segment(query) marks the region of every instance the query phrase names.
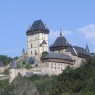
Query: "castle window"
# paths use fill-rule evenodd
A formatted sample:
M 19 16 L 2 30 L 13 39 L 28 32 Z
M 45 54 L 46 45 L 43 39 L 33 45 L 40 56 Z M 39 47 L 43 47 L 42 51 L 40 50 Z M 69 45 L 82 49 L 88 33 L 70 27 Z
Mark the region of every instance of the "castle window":
M 53 65 L 52 62 L 51 65 Z
M 31 44 L 31 49 L 32 47 L 32 42 Z
M 32 55 L 32 50 L 31 53 Z
M 37 55 L 37 51 L 35 49 L 35 55 Z

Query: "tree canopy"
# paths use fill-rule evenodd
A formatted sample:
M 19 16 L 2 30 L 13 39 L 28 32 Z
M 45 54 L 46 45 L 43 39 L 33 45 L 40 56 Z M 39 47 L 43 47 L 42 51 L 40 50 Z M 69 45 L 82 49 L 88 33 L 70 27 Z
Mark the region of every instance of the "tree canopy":
M 12 58 L 5 55 L 0 55 L 0 60 L 4 65 L 8 65 L 12 60 Z

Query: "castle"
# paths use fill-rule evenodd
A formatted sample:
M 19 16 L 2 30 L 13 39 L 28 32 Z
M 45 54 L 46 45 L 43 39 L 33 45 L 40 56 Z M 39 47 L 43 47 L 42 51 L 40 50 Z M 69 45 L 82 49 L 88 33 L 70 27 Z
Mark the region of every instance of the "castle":
M 50 32 L 48 28 L 46 27 L 42 21 L 43 20 L 36 20 L 38 21 L 34 21 L 34 22 L 31 27 L 30 25 L 29 28 L 26 32 L 27 38 L 27 54 L 26 54 L 24 49 L 22 52 L 22 57 L 19 58 L 18 62 L 21 61 L 19 62 L 24 61 L 19 65 L 23 65 L 25 66 L 28 62 L 31 63 L 31 64 L 33 68 L 28 70 L 23 67 L 19 68 L 17 66 L 18 63 L 13 62 L 12 68 L 10 70 L 10 77 L 9 81 L 11 82 L 18 74 L 19 73 L 23 76 L 30 76 L 34 74 L 38 74 L 43 75 L 47 74 L 50 75 L 59 75 L 67 66 L 74 67 L 79 67 L 83 60 L 84 62 L 85 60 L 85 58 L 89 56 L 91 54 L 87 45 L 86 46 L 85 48 L 77 46 L 72 46 L 62 34 L 60 30 L 60 34 L 55 41 L 49 48 L 48 45 L 48 40 L 49 32 Z M 46 56 L 44 56 L 41 60 L 42 53 L 44 52 L 48 52 Z
M 90 52 L 88 47 L 87 44 L 85 49 L 81 47 L 77 46 L 72 46 L 67 40 L 64 36 L 63 37 L 61 32 L 60 31 L 60 35 L 56 40 L 49 48 L 49 51 L 48 48 L 48 41 L 49 29 L 47 28 L 46 27 L 43 23 L 42 20 L 37 20 L 36 22 L 35 20 L 31 27 L 29 25 L 29 29 L 26 31 L 27 37 L 27 44 L 28 56 L 30 56 L 35 57 L 35 58 L 40 60 L 40 58 L 42 54 L 42 52 L 46 52 L 45 51 L 49 52 L 50 49 L 50 52 L 55 53 L 61 53 L 69 56 L 73 59 L 71 60 L 75 60 L 76 64 L 78 60 L 77 58 L 81 58 L 81 59 L 86 57 L 89 56 Z
M 43 64 L 46 64 L 48 66 L 49 70 L 49 74 L 57 74 L 57 75 L 62 72 L 62 71 L 65 67 L 69 65 L 75 67 L 81 66 L 80 65 L 84 59 L 90 55 L 90 52 L 88 47 L 86 44 L 86 48 L 84 48 L 77 46 L 72 46 L 67 40 L 64 36 L 63 37 L 61 32 L 60 31 L 60 35 L 55 41 L 49 48 L 49 50 L 48 49 L 48 41 L 49 29 L 43 24 L 42 20 L 36 20 L 38 21 L 34 21 L 34 22 L 31 27 L 30 25 L 29 28 L 26 32 L 27 36 L 27 44 L 28 56 L 31 56 L 35 58 L 36 59 L 40 60 L 41 58 L 42 53 L 46 51 L 49 53 L 41 60 L 45 63 Z M 49 51 L 50 50 L 50 53 Z

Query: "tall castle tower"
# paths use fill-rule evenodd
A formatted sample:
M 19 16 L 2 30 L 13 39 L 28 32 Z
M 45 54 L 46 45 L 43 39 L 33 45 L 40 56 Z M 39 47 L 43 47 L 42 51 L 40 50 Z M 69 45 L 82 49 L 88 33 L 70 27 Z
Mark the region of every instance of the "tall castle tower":
M 40 60 L 40 58 L 42 54 L 42 52 L 47 51 L 48 53 L 48 39 L 49 31 L 45 26 L 41 20 L 36 20 L 38 21 L 34 21 L 34 22 L 31 27 L 30 25 L 29 28 L 26 32 L 27 38 L 27 42 L 28 56 L 30 56 L 35 57 L 35 58 Z

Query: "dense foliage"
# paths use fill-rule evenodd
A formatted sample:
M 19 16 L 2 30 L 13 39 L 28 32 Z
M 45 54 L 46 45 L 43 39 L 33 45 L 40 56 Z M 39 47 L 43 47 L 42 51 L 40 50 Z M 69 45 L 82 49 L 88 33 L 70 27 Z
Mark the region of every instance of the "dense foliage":
M 41 60 L 49 53 L 47 51 L 43 51 L 45 52 L 42 52 Z
M 31 80 L 35 86 L 36 86 L 38 91 L 40 95 L 50 95 L 50 92 L 52 88 L 53 83 L 56 83 L 56 80 L 57 76 L 53 76 L 43 75 L 45 76 L 38 75 L 40 76 L 36 75 L 34 75 L 28 79 Z
M 82 64 L 79 68 L 73 68 L 67 67 L 63 72 L 63 73 L 57 76 L 39 76 L 35 75 L 29 79 L 35 84 L 35 85 L 37 88 L 40 94 L 41 95 L 95 95 L 94 92 L 95 94 L 95 58 L 88 58 L 86 62 Z
M 0 55 L 0 60 L 4 65 L 8 65 L 12 60 L 12 58 L 5 55 Z
M 27 62 L 25 65 L 26 70 L 27 69 L 31 69 L 32 67 L 30 62 Z
M 58 76 L 57 81 L 57 82 L 53 84 L 52 92 L 51 95 L 95 95 L 95 58 L 88 58 L 86 62 L 81 65 L 80 67 L 75 69 L 71 68 L 68 67 L 68 68 L 64 70 L 62 74 Z
M 8 85 L 9 81 L 8 79 L 4 80 L 0 80 L 0 89 L 7 85 Z

